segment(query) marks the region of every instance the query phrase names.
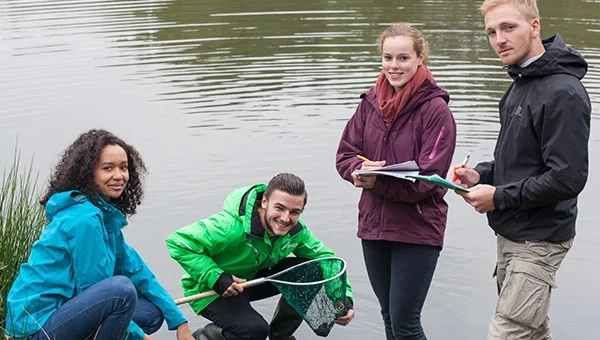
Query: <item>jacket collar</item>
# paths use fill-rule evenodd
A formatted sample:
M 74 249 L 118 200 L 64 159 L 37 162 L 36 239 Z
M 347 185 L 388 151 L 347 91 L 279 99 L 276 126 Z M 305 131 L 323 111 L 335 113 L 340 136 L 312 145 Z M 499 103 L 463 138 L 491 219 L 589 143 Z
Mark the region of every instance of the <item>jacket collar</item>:
M 102 211 L 105 228 L 108 230 L 106 231 L 113 233 L 118 231 L 122 228 L 128 225 L 128 223 L 123 213 L 110 203 L 106 201 L 99 195 L 97 195 L 97 207 Z
M 542 56 L 527 66 L 522 68 L 517 65 L 506 66 L 507 70 L 510 77 L 514 80 L 518 80 L 524 78 L 542 77 L 555 74 L 568 74 L 576 77 L 581 80 L 587 72 L 588 67 L 587 63 L 583 58 L 579 52 L 567 46 L 560 35 L 556 35 L 542 41 L 546 52 Z
M 404 109 L 403 111 L 413 112 L 424 103 L 429 101 L 437 97 L 441 97 L 447 104 L 450 99 L 449 93 L 441 88 L 436 84 L 426 79 Z M 380 114 L 379 104 L 377 100 L 375 88 L 374 87 L 364 93 L 359 97 L 366 100 L 369 104 L 377 110 L 374 111 Z

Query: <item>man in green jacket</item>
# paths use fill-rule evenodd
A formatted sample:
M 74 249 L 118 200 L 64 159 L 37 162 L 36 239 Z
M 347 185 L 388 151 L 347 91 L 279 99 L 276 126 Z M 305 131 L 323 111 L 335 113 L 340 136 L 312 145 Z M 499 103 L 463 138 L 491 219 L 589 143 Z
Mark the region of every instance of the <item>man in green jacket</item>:
M 223 211 L 180 229 L 169 236 L 166 241 L 170 254 L 185 270 L 182 280 L 184 294 L 188 296 L 213 289 L 220 295 L 190 302 L 193 311 L 214 322 L 193 333 L 198 340 L 263 340 L 268 337 L 272 340 L 292 340 L 294 331 L 300 326 L 303 318 L 281 297 L 270 325 L 256 310 L 251 307 L 250 302 L 279 294 L 277 288 L 269 283 L 245 289 L 240 284 L 250 279 L 268 276 L 310 259 L 329 257 L 335 254 L 316 238 L 300 218 L 307 201 L 307 194 L 303 180 L 293 174 L 283 173 L 272 178 L 268 185 L 258 184 L 238 189 L 229 194 L 224 202 Z M 339 318 L 336 323 L 345 326 L 353 319 L 352 292 L 348 284 L 346 293 L 349 309 L 348 314 Z M 292 253 L 296 257 L 288 257 Z

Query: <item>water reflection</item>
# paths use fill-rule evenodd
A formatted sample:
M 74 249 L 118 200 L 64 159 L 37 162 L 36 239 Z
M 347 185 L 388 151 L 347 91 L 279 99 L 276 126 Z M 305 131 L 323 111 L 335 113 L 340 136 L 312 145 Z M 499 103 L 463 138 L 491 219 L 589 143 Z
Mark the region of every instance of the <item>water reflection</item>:
M 260 132 L 274 127 L 267 122 L 289 119 L 289 108 L 299 108 L 318 125 L 344 120 L 350 115 L 360 93 L 372 85 L 380 68 L 374 41 L 382 26 L 403 19 L 421 27 L 432 44 L 431 68 L 438 82 L 452 93 L 451 106 L 461 129 L 458 144 L 468 145 L 480 140 L 493 140 L 497 131 L 496 104 L 509 80 L 488 45 L 481 19 L 474 1 L 434 1 L 410 2 L 364 1 L 282 3 L 273 1 L 231 2 L 179 0 L 175 1 L 151 1 L 109 2 L 105 1 L 45 2 L 43 8 L 32 2 L 11 2 L 5 5 L 6 25 L 3 31 L 14 34 L 8 40 L 28 40 L 18 32 L 24 28 L 39 29 L 46 40 L 62 40 L 65 35 L 75 39 L 79 36 L 99 35 L 117 50 L 113 55 L 98 61 L 99 67 L 138 66 L 139 70 L 132 79 L 171 84 L 172 89 L 161 94 L 163 100 L 175 101 L 189 114 L 187 126 L 191 129 L 247 129 Z M 581 49 L 592 66 L 585 83 L 596 100 L 598 92 L 598 51 L 591 48 L 597 40 L 598 19 L 590 16 L 590 3 L 569 6 L 566 20 L 549 5 L 544 31 L 560 30 L 570 43 Z M 47 43 L 14 48 L 13 57 L 59 53 L 70 48 L 69 44 Z
M 380 65 L 374 42 L 379 32 L 390 23 L 405 20 L 421 27 L 431 44 L 430 67 L 439 84 L 451 93 L 451 107 L 458 125 L 457 159 L 469 150 L 475 159 L 490 158 L 498 128 L 497 102 L 510 82 L 483 33 L 483 24 L 475 0 L 398 1 L 384 0 L 226 1 L 167 0 L 147 1 L 47 1 L 15 0 L 0 2 L 0 141 L 5 145 L 0 156 L 10 154 L 15 135 L 29 136 L 42 168 L 55 161 L 54 157 L 83 127 L 104 126 L 137 139 L 151 165 L 150 194 L 139 217 L 154 232 L 131 231 L 149 261 L 163 265 L 159 272 L 171 292 L 179 293 L 178 268 L 161 252 L 165 232 L 220 208 L 222 196 L 236 185 L 245 185 L 275 171 L 298 171 L 306 180 L 314 196 L 306 218 L 320 221 L 319 233 L 349 258 L 361 315 L 348 331 L 335 330 L 332 339 L 381 339 L 377 305 L 366 280 L 354 232 L 356 193 L 339 180 L 333 169 L 333 152 L 343 125 L 356 106 L 359 94 L 374 84 Z M 425 316 L 431 338 L 482 339 L 494 298 L 487 267 L 493 260 L 493 240 L 483 220 L 464 221 L 462 216 L 476 216 L 459 201 L 449 196 L 451 207 L 448 238 Z M 567 42 L 581 51 L 590 65 L 584 82 L 593 101 L 593 120 L 600 118 L 600 26 L 598 1 L 540 1 L 544 37 L 560 31 Z M 572 255 L 574 266 L 592 266 L 589 254 L 595 254 L 600 234 L 592 232 L 599 219 L 593 215 L 593 195 L 582 201 L 582 242 Z M 571 313 L 578 322 L 556 330 L 567 338 L 588 339 L 584 320 L 598 316 L 577 310 L 576 302 L 585 303 L 595 289 L 583 289 L 556 302 L 561 317 Z M 600 136 L 592 132 L 592 165 L 598 157 L 593 148 Z M 599 276 L 589 278 L 589 287 L 600 284 Z M 591 192 L 600 184 L 590 179 Z

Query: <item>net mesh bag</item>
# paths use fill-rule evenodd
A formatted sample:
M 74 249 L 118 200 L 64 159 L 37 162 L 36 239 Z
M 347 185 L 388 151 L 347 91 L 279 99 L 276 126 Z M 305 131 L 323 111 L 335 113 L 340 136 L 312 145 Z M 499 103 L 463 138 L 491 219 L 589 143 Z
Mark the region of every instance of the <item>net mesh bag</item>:
M 345 261 L 338 258 L 327 258 L 309 261 L 293 267 L 278 274 L 275 280 L 270 280 L 279 290 L 288 303 L 300 314 L 316 335 L 324 337 L 330 333 L 336 319 L 347 314 L 348 309 L 346 293 L 347 281 Z

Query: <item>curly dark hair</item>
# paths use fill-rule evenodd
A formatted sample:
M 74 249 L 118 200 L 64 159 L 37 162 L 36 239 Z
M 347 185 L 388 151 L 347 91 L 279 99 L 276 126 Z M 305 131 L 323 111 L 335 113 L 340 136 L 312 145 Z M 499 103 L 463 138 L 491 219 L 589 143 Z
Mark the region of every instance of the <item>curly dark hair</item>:
M 111 198 L 110 202 L 126 216 L 130 216 L 136 213 L 136 208 L 141 202 L 143 192 L 142 177 L 146 172 L 146 168 L 140 155 L 135 148 L 113 134 L 105 130 L 93 129 L 80 135 L 64 152 L 51 177 L 46 191 L 40 202 L 44 207 L 54 193 L 72 190 L 79 190 L 88 197 L 93 204 L 98 204 L 97 186 L 94 181 L 94 170 L 99 161 L 101 151 L 108 145 L 117 145 L 123 148 L 127 154 L 129 179 L 121 196 L 116 199 Z

